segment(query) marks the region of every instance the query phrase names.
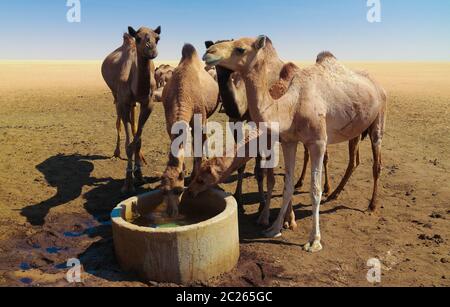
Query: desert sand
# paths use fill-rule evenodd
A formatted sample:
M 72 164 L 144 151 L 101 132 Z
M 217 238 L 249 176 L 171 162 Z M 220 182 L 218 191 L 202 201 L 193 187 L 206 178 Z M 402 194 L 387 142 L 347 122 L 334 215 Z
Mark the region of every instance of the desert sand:
M 294 197 L 299 230 L 285 231 L 281 239 L 269 240 L 261 238 L 261 228 L 255 225 L 257 206 L 256 182 L 251 175 L 254 166 L 248 165 L 248 177 L 244 183 L 246 214 L 240 218 L 241 260 L 236 270 L 204 284 L 212 286 L 372 286 L 366 279 L 368 259 L 378 258 L 383 265 L 381 286 L 450 286 L 450 123 L 450 63 L 347 63 L 350 67 L 369 71 L 389 92 L 389 113 L 383 151 L 383 173 L 380 192 L 380 209 L 372 215 L 366 211 L 371 196 L 372 178 L 372 159 L 369 141 L 361 145 L 361 163 L 340 199 L 322 206 L 322 229 L 324 250 L 317 254 L 307 254 L 300 249 L 306 243 L 311 225 L 311 209 L 307 186 Z M 100 75 L 100 62 L 79 62 L 50 61 L 44 62 L 0 61 L 0 286 L 71 286 L 65 279 L 65 262 L 72 257 L 80 259 L 84 270 L 82 277 L 84 286 L 155 285 L 141 282 L 133 275 L 122 272 L 115 261 L 109 218 L 110 210 L 125 197 L 120 193 L 126 161 L 111 158 L 115 145 L 115 112 L 111 95 Z M 141 188 L 140 193 L 155 188 L 164 169 L 169 148 L 169 139 L 165 131 L 163 107 L 158 102 L 144 133 L 143 151 L 149 164 L 143 170 L 149 183 Z M 332 183 L 336 186 L 347 166 L 347 144 L 330 147 Z M 280 206 L 283 180 L 283 168 L 278 168 L 274 207 Z M 234 192 L 235 182 L 233 177 L 223 188 Z M 226 122 L 224 114 L 217 113 L 212 120 Z M 300 173 L 303 151 L 299 150 L 297 168 Z M 273 208 L 272 219 L 279 209 Z M 302 66 L 310 63 L 298 62 Z

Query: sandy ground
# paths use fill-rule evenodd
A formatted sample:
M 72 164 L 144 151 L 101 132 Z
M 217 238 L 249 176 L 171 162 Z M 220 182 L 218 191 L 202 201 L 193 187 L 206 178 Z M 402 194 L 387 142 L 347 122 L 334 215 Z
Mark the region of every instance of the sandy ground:
M 384 144 L 384 171 L 381 183 L 379 211 L 373 215 L 366 212 L 372 188 L 372 170 L 370 146 L 367 140 L 362 146 L 362 163 L 339 200 L 323 206 L 321 218 L 324 250 L 317 254 L 307 254 L 299 248 L 306 242 L 311 226 L 311 209 L 307 189 L 295 196 L 296 212 L 299 224 L 297 232 L 286 231 L 280 240 L 261 239 L 261 228 L 255 226 L 256 202 L 256 182 L 250 175 L 244 183 L 246 207 L 246 214 L 240 218 L 241 249 L 242 253 L 238 267 L 232 272 L 210 281 L 205 285 L 246 286 L 370 286 L 366 279 L 368 259 L 379 258 L 383 265 L 382 286 L 450 286 L 450 174 L 450 123 L 450 63 L 348 63 L 351 67 L 367 70 L 381 82 L 388 91 L 390 104 L 386 138 Z M 111 96 L 101 79 L 99 62 L 0 62 L 0 286 L 69 286 L 64 278 L 67 271 L 65 264 L 68 258 L 79 258 L 84 266 L 83 286 L 148 286 L 132 275 L 121 272 L 115 260 L 112 243 L 109 212 L 123 197 L 120 192 L 126 161 L 111 159 L 115 143 L 115 116 Z M 158 104 L 145 130 L 143 150 L 149 164 L 144 170 L 149 182 L 140 192 L 157 187 L 159 177 L 164 169 L 169 145 L 166 133 L 162 106 Z M 347 145 L 330 147 L 332 183 L 336 185 L 344 173 L 347 162 Z M 279 207 L 283 180 L 281 167 L 278 173 L 274 205 Z M 234 191 L 235 182 L 222 186 L 228 191 Z M 215 114 L 214 120 L 226 121 L 224 114 Z M 299 151 L 298 167 L 300 171 L 303 152 Z M 271 218 L 276 216 L 278 210 L 274 207 Z

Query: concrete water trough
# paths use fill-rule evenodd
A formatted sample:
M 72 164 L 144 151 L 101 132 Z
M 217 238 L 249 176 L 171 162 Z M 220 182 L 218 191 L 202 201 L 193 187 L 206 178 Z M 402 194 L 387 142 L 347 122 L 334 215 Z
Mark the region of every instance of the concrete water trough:
M 189 216 L 191 221 L 195 221 L 195 224 L 173 222 L 162 225 L 148 225 L 143 222 L 137 222 L 140 218 L 154 215 L 163 214 L 166 208 L 164 204 L 162 192 L 156 191 L 128 199 L 117 206 L 112 213 L 112 223 L 115 251 L 119 264 L 124 271 L 137 273 L 141 278 L 147 281 L 182 284 L 205 281 L 232 270 L 237 264 L 239 257 L 239 246 L 238 213 L 236 200 L 224 192 L 217 190 L 210 190 L 200 195 L 195 199 L 191 199 L 184 194 L 180 207 L 181 216 Z

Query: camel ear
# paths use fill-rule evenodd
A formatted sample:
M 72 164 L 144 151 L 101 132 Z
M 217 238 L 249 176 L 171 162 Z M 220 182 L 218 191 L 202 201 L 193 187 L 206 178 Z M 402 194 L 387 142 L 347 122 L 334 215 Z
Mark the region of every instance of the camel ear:
M 205 44 L 206 48 L 208 49 L 215 44 L 214 43 L 213 41 L 206 41 Z
M 159 26 L 153 31 L 157 34 L 160 35 L 161 33 L 161 26 Z
M 137 32 L 133 27 L 129 26 L 128 28 L 128 32 L 132 37 L 136 37 Z
M 255 43 L 255 47 L 258 49 L 263 49 L 266 45 L 267 40 L 267 36 L 263 35 L 262 35 L 258 37 L 256 42 Z

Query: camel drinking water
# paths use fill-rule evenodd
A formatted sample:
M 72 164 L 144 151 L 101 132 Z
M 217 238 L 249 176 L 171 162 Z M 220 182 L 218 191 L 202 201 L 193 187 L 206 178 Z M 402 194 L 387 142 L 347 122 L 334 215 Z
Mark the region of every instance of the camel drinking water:
M 214 114 L 218 107 L 218 99 L 219 93 L 218 84 L 204 68 L 204 65 L 193 46 L 187 43 L 183 48 L 182 53 L 182 58 L 178 66 L 174 71 L 172 77 L 164 88 L 162 98 L 165 111 L 167 130 L 172 142 L 179 136 L 172 134 L 172 129 L 176 123 L 185 123 L 186 126 L 193 125 L 195 114 L 201 115 L 203 128 L 205 126 L 209 117 Z M 179 153 L 176 157 L 172 150 L 169 155 L 169 161 L 166 169 L 162 177 L 162 182 L 160 189 L 163 191 L 169 215 L 175 217 L 178 213 L 178 207 L 185 185 L 185 165 L 184 161 L 186 148 L 179 148 Z M 202 159 L 201 157 L 195 157 L 193 176 L 195 176 L 196 167 L 199 167 Z M 202 134 L 204 138 L 202 144 L 206 142 L 206 135 Z
M 353 140 L 367 132 L 371 140 L 374 159 L 373 169 L 374 183 L 372 198 L 369 209 L 376 210 L 378 185 L 381 169 L 381 145 L 384 134 L 387 109 L 387 97 L 385 91 L 371 78 L 366 74 L 354 72 L 342 65 L 330 54 L 324 54 L 323 58 L 314 65 L 296 72 L 285 95 L 276 101 L 270 96 L 268 82 L 274 67 L 278 66 L 280 61 L 271 41 L 265 35 L 257 38 L 245 38 L 229 42 L 223 42 L 210 47 L 203 57 L 207 65 L 219 65 L 241 74 L 246 86 L 250 115 L 256 122 L 279 123 L 279 132 L 285 163 L 285 188 L 283 194 L 283 205 L 279 215 L 272 227 L 266 231 L 266 237 L 276 237 L 280 235 L 284 220 L 294 193 L 294 176 L 296 155 L 299 142 L 303 143 L 310 153 L 312 162 L 310 193 L 313 207 L 313 226 L 308 244 L 304 247 L 307 252 L 317 252 L 322 250 L 320 226 L 320 208 L 322 193 L 321 181 L 323 163 L 327 145 L 336 144 Z

